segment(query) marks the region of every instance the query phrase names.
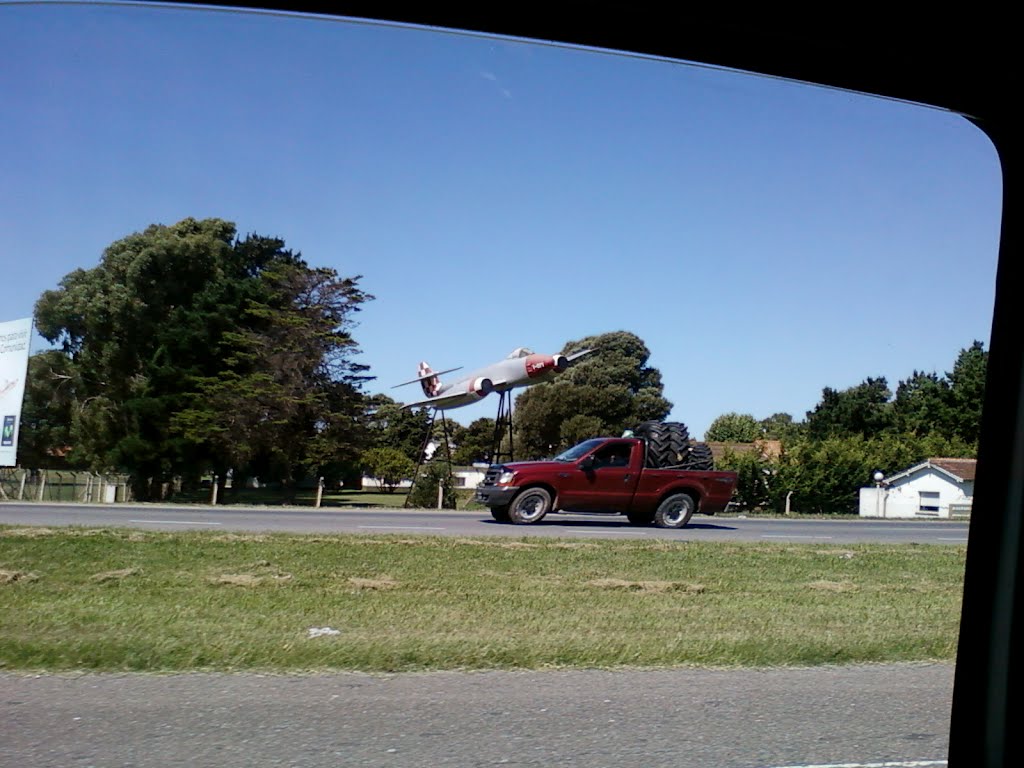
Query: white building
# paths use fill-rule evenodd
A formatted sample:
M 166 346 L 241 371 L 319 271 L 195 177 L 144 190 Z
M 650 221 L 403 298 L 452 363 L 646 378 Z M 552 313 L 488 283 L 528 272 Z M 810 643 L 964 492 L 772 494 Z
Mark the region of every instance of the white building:
M 860 488 L 860 517 L 901 518 L 937 518 L 968 517 L 971 510 L 976 463 L 976 459 L 930 458 L 924 462 L 882 480 L 877 487 Z
M 472 489 L 482 482 L 487 468 L 470 467 L 452 467 L 452 472 L 455 489 Z M 379 479 L 367 476 L 362 476 L 362 490 L 382 490 L 382 484 Z M 411 480 L 402 480 L 396 487 L 400 489 L 408 490 L 411 486 Z

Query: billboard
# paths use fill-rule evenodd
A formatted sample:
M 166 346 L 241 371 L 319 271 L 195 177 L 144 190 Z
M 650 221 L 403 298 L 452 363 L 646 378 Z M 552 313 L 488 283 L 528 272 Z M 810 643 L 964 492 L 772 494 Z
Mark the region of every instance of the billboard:
M 32 325 L 32 318 L 0 323 L 0 466 L 15 466 L 18 435 L 27 371 Z

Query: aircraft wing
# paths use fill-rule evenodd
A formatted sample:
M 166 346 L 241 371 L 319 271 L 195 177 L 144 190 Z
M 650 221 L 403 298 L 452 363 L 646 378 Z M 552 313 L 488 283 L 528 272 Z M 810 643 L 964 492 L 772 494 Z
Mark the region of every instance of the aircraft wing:
M 593 349 L 586 349 L 566 356 L 567 361 L 571 364 L 571 363 L 580 358 L 597 350 Z
M 436 377 L 462 369 L 462 365 L 458 367 L 436 372 L 432 371 L 429 373 L 408 381 L 393 386 L 390 388 L 396 388 L 407 385 L 417 383 L 429 378 Z
M 403 404 L 402 409 L 406 409 L 423 406 L 435 408 L 444 408 L 447 406 L 454 406 L 458 404 L 469 404 L 467 397 L 468 393 L 463 390 L 456 392 L 438 396 L 411 403 Z

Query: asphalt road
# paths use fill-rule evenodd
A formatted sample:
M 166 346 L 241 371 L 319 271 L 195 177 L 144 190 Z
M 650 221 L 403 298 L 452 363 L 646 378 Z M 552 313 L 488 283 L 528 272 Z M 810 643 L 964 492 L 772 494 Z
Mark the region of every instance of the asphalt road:
M 268 676 L 248 674 L 0 676 L 0 763 L 12 766 L 217 766 L 382 766 L 569 766 L 639 768 L 762 768 L 822 766 L 916 768 L 945 765 L 953 675 L 952 665 L 880 665 L 859 667 L 739 671 L 692 670 L 441 673 L 374 676 L 355 674 Z
M 274 531 L 304 533 L 420 533 L 432 535 L 483 536 L 489 535 L 630 538 L 657 538 L 702 541 L 778 541 L 847 544 L 869 542 L 936 544 L 962 544 L 967 542 L 968 523 L 959 521 L 919 520 L 892 521 L 864 519 L 838 520 L 778 519 L 694 516 L 687 528 L 676 530 L 631 526 L 623 515 L 552 515 L 534 526 L 518 526 L 494 523 L 488 512 L 462 511 L 335 509 L 314 509 L 307 507 L 224 507 L 139 504 L 65 504 L 0 502 L 0 524 L 12 525 L 128 527 L 157 530 L 212 529 L 239 531 Z

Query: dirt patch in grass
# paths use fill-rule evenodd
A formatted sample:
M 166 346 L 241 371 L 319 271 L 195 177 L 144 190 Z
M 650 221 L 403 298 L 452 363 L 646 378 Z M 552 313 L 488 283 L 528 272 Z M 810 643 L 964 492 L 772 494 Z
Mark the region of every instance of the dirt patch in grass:
M 268 540 L 269 536 L 262 534 L 241 534 L 230 533 L 226 534 L 219 534 L 211 537 L 211 541 L 224 542 L 264 542 Z
M 834 556 L 843 559 L 851 559 L 855 556 L 854 552 L 846 550 L 819 550 L 814 553 L 823 556 Z
M 383 576 L 375 578 L 349 577 L 347 582 L 359 590 L 389 590 L 398 587 L 399 583 L 389 576 Z
M 682 592 L 695 594 L 699 594 L 705 590 L 704 585 L 692 583 L 669 581 L 633 581 L 610 578 L 587 581 L 586 585 L 600 589 L 617 590 L 646 593 Z
M 35 573 L 16 570 L 6 570 L 0 569 L 0 585 L 5 584 L 12 584 L 18 582 L 31 582 L 35 581 L 39 578 Z
M 458 546 L 470 546 L 499 549 L 512 550 L 532 550 L 539 549 L 545 544 L 533 542 L 514 541 L 516 540 L 507 541 L 498 539 L 478 539 L 456 538 L 451 542 Z
M 0 531 L 0 537 L 38 538 L 58 534 L 57 530 L 51 528 L 41 527 L 23 527 L 21 528 L 13 528 Z
M 90 577 L 90 581 L 100 583 L 118 582 L 129 577 L 141 574 L 141 569 L 135 568 L 128 568 L 97 573 Z
M 293 578 L 291 574 L 286 573 L 278 574 L 265 574 L 261 575 L 240 573 L 242 574 L 222 574 L 211 579 L 212 582 L 219 585 L 225 585 L 245 587 L 254 587 L 266 584 L 277 584 L 289 581 Z
M 851 592 L 856 591 L 860 588 L 855 584 L 851 582 L 842 582 L 827 580 L 819 580 L 806 584 L 811 589 L 832 592 Z
M 293 579 L 293 575 L 278 568 L 267 560 L 259 560 L 242 567 L 243 571 L 236 573 L 222 573 L 209 579 L 213 584 L 246 587 L 254 587 L 266 584 L 280 584 L 285 583 Z

